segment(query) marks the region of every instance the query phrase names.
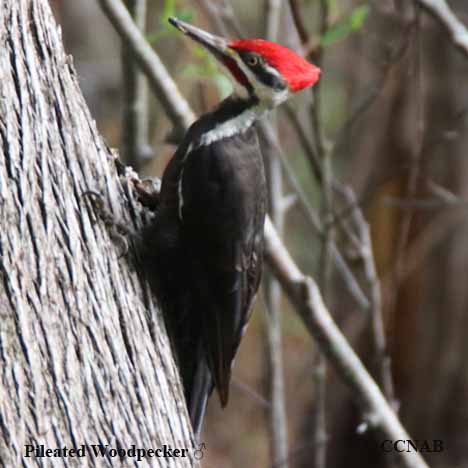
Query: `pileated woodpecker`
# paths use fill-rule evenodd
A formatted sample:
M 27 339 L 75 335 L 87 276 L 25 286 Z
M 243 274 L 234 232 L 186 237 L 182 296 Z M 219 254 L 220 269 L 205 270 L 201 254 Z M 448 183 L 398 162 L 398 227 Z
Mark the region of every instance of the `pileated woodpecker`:
M 152 280 L 163 310 L 184 386 L 186 401 L 195 435 L 199 435 L 208 398 L 215 386 L 223 408 L 228 402 L 231 367 L 247 322 L 261 277 L 263 254 L 263 232 L 267 197 L 263 163 L 255 126 L 256 121 L 295 92 L 312 85 L 318 80 L 320 70 L 290 50 L 280 45 L 260 39 L 228 41 L 174 18 L 169 18 L 170 23 L 207 49 L 232 76 L 235 92 L 211 112 L 203 116 L 191 126 L 163 174 L 159 205 L 154 223 L 146 230 L 144 244 L 150 246 L 145 259 L 153 271 Z

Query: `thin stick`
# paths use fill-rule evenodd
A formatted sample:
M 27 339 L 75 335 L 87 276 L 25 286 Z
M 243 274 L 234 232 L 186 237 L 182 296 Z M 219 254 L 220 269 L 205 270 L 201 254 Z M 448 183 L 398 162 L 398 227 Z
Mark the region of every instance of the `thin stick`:
M 346 210 L 350 216 L 350 220 L 345 219 L 345 214 L 334 215 L 334 210 L 330 206 L 330 224 L 337 224 L 363 260 L 364 275 L 369 292 L 370 306 L 370 322 L 372 330 L 373 344 L 378 370 L 378 379 L 387 397 L 397 409 L 391 370 L 391 364 L 387 349 L 383 318 L 380 282 L 376 271 L 369 228 L 353 190 L 330 175 L 329 181 L 335 194 L 339 196 L 347 205 Z M 391 51 L 389 58 L 384 65 L 382 76 L 346 122 L 333 146 L 327 153 L 335 156 L 343 144 L 352 125 L 358 118 L 371 104 L 380 93 L 393 67 L 402 57 L 408 48 L 410 42 L 411 33 L 415 30 L 414 23 L 409 23 L 406 28 L 401 41 L 395 49 Z M 312 110 L 312 119 L 315 132 L 316 148 L 312 145 L 304 124 L 291 109 L 287 109 L 288 116 L 296 131 L 305 151 L 308 156 L 311 167 L 321 185 L 325 186 L 326 182 L 325 171 L 326 165 L 320 164 L 324 150 L 323 143 L 319 129 L 318 109 Z M 323 15 L 322 16 L 321 34 L 325 31 Z M 320 55 L 314 59 L 320 61 Z M 297 10 L 297 5 L 292 2 Z
M 122 51 L 123 84 L 124 92 L 124 105 L 122 127 L 122 152 L 125 158 L 126 163 L 133 167 L 137 172 L 141 167 L 143 161 L 151 156 L 151 149 L 148 140 L 149 123 L 148 122 L 148 93 L 147 78 L 142 74 L 133 57 L 133 53 L 124 43 Z M 146 0 L 126 0 L 129 11 L 132 16 L 137 27 L 144 33 L 146 26 L 146 22 L 147 4 Z
M 391 369 L 391 360 L 388 353 L 384 326 L 381 289 L 381 283 L 378 277 L 372 248 L 372 244 L 369 225 L 365 219 L 360 209 L 353 209 L 351 220 L 354 222 L 359 237 L 355 237 L 350 229 L 348 233 L 348 238 L 363 260 L 365 277 L 370 294 L 370 318 L 372 333 L 372 341 L 378 372 L 378 381 L 382 388 L 384 394 L 394 409 L 397 410 L 398 406 L 395 395 L 393 380 Z M 354 193 L 349 187 L 345 187 L 346 194 L 345 195 L 347 201 L 353 204 L 354 207 L 358 206 Z M 344 230 L 348 229 L 345 222 Z
M 287 157 L 284 152 L 275 134 L 269 125 L 262 123 L 259 126 L 259 132 L 262 138 L 275 148 L 275 154 L 280 160 L 287 179 L 299 201 L 299 206 L 302 210 L 308 222 L 320 238 L 323 238 L 324 232 L 324 227 L 319 215 L 309 203 L 306 195 L 302 189 L 300 184 L 296 177 Z M 366 310 L 369 308 L 369 300 L 345 260 L 333 238 L 330 247 L 334 266 L 341 277 L 348 291 L 361 309 Z
M 164 109 L 174 126 L 177 135 L 182 135 L 195 119 L 195 115 L 181 94 L 175 82 L 174 82 L 156 53 L 151 48 L 133 21 L 128 11 L 121 0 L 99 0 L 101 7 L 127 46 L 132 52 L 135 59 L 147 77 L 154 93 L 160 101 Z
M 272 464 L 276 466 L 281 460 L 283 468 L 288 468 L 288 441 L 283 360 L 281 329 L 281 287 L 272 274 L 267 274 L 264 280 L 266 312 L 267 357 L 269 361 L 269 378 L 271 401 L 269 430 L 270 434 L 270 446 L 272 457 Z M 274 145 L 269 145 L 267 139 L 267 144 L 262 147 L 268 175 L 267 179 L 269 186 L 269 207 L 271 219 L 277 229 L 278 235 L 282 236 L 284 229 L 284 220 L 286 208 L 283 192 L 283 178 L 280 160 L 276 157 Z M 277 41 L 282 7 L 282 0 L 266 0 L 265 5 L 266 14 L 265 35 L 270 41 Z M 276 113 L 271 119 L 270 128 L 277 135 Z
M 266 260 L 307 328 L 340 377 L 350 388 L 353 394 L 361 404 L 363 416 L 370 427 L 381 430 L 386 438 L 393 440 L 407 440 L 411 439 L 377 385 L 367 371 L 358 357 L 336 325 L 325 305 L 319 290 L 313 279 L 304 275 L 293 261 L 274 229 L 271 223 L 268 219 L 265 225 L 266 247 Z M 403 466 L 407 468 L 427 468 L 427 464 L 417 451 L 404 452 L 397 453 Z
M 308 155 L 311 166 L 323 188 L 323 192 L 325 201 L 324 208 L 337 223 L 362 258 L 364 267 L 364 276 L 369 290 L 370 306 L 370 322 L 372 330 L 373 345 L 378 367 L 378 379 L 385 394 L 395 410 L 397 406 L 395 399 L 390 358 L 387 352 L 382 307 L 380 282 L 376 271 L 369 228 L 361 210 L 357 204 L 354 192 L 348 187 L 342 185 L 331 173 L 331 157 L 339 147 L 345 132 L 360 115 L 373 101 L 379 94 L 393 65 L 407 48 L 409 34 L 405 34 L 402 43 L 392 55 L 391 59 L 387 63 L 379 83 L 353 114 L 340 133 L 340 137 L 329 151 L 325 151 L 320 125 L 320 104 L 319 87 L 314 87 L 314 104 L 311 110 L 311 117 L 316 143 L 314 148 L 309 140 L 304 124 L 289 110 L 289 116 Z M 332 196 L 335 191 L 349 206 L 353 206 L 351 219 L 347 222 L 344 218 L 333 216 Z M 316 433 L 315 441 L 319 442 L 324 436 L 324 431 L 318 425 L 324 424 L 325 416 L 319 412 L 324 412 L 324 404 L 318 401 L 318 420 L 315 427 Z M 296 25 L 304 40 L 308 42 L 308 34 L 304 27 L 297 3 L 291 0 L 291 7 L 295 9 L 295 15 Z M 328 25 L 328 3 L 324 0 L 321 4 L 320 27 L 320 36 L 326 32 Z M 327 281 L 326 277 L 327 265 L 327 249 L 325 248 L 322 257 L 322 268 L 325 272 L 321 278 L 321 287 L 327 301 Z M 317 444 L 315 455 L 315 463 L 317 467 L 325 467 L 325 455 L 320 453 L 326 449 L 326 444 Z M 325 223 L 325 233 L 329 243 L 333 233 L 330 229 L 334 223 Z M 322 57 L 322 49 L 318 48 L 314 55 L 315 62 L 320 66 Z M 319 368 L 319 376 L 324 372 Z M 319 161 L 324 161 L 320 166 Z M 323 395 L 324 391 L 318 392 Z
M 415 77 L 414 88 L 416 99 L 415 121 L 417 126 L 415 130 L 416 138 L 416 143 L 413 149 L 410 160 L 410 167 L 406 189 L 406 195 L 408 199 L 415 199 L 420 178 L 420 167 L 424 146 L 425 126 L 423 101 L 424 99 L 424 90 L 423 73 L 421 59 L 422 52 L 421 47 L 421 22 L 420 7 L 416 6 L 416 19 L 415 21 L 417 34 L 415 43 L 414 58 Z M 386 305 L 388 312 L 387 316 L 391 318 L 388 328 L 390 329 L 390 337 L 393 335 L 395 310 L 404 274 L 407 257 L 407 247 L 410 237 L 411 229 L 415 215 L 415 211 L 411 208 L 403 212 L 400 222 L 400 226 L 397 238 L 395 250 L 395 261 L 392 274 L 391 287 L 388 291 Z M 381 357 L 385 360 L 385 356 Z
M 446 1 L 447 0 L 416 0 L 414 1 L 423 7 L 435 18 L 442 24 L 449 33 L 453 44 L 463 53 L 468 57 L 468 30 L 452 11 Z
M 323 131 L 320 118 L 321 108 L 320 80 L 312 89 L 313 101 L 309 108 L 317 155 L 321 163 L 322 177 L 322 216 L 324 228 L 324 233 L 320 258 L 319 282 L 325 303 L 329 304 L 331 299 L 332 281 L 331 245 L 334 238 L 333 225 L 327 222 L 333 211 L 333 190 L 332 183 L 333 175 L 332 170 L 331 153 L 326 151 L 324 145 Z M 327 455 L 327 429 L 326 406 L 327 363 L 323 354 L 319 353 L 315 370 L 315 416 L 313 430 L 313 439 L 315 447 L 313 460 L 315 468 L 325 468 Z M 329 13 L 328 0 L 320 0 L 320 19 L 319 32 L 321 37 L 328 29 L 328 23 Z M 323 50 L 320 46 L 315 59 L 317 66 L 322 67 Z

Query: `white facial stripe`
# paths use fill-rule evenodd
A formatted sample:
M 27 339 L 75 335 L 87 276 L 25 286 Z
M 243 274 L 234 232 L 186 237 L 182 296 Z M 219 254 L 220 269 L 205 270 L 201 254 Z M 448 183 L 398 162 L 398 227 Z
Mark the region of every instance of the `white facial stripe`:
M 264 65 L 265 70 L 267 70 L 270 74 L 274 75 L 279 78 L 282 79 L 283 79 L 281 75 L 278 71 L 278 70 L 274 68 L 267 64 Z
M 254 94 L 258 97 L 261 106 L 270 109 L 285 101 L 289 95 L 289 89 L 287 88 L 280 90 L 276 90 L 260 82 L 256 76 L 236 53 L 236 57 L 233 57 L 238 65 L 246 76 L 254 90 Z M 281 74 L 274 68 L 266 64 L 265 67 L 267 71 L 281 78 Z

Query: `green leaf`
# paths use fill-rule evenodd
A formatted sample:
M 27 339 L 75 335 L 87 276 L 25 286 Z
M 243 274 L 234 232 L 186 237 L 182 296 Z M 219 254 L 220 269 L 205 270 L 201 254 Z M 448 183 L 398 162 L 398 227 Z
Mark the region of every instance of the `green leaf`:
M 152 45 L 162 38 L 172 36 L 180 36 L 180 34 L 173 26 L 169 24 L 168 19 L 170 17 L 175 17 L 183 21 L 190 22 L 193 20 L 194 16 L 193 10 L 187 9 L 177 9 L 176 0 L 165 0 L 164 6 L 159 19 L 159 28 L 155 31 L 147 34 L 146 37 L 147 41 Z
M 369 6 L 367 5 L 362 5 L 362 6 L 355 8 L 350 17 L 350 21 L 351 27 L 353 31 L 359 30 L 363 25 L 369 13 Z
M 190 63 L 183 68 L 183 75 L 192 78 L 207 78 L 211 79 L 217 88 L 220 98 L 223 99 L 232 93 L 232 84 L 229 78 L 220 72 L 217 61 L 207 50 L 200 46 L 192 48 L 193 55 L 198 58 L 197 63 Z
M 338 23 L 330 29 L 322 36 L 321 41 L 322 46 L 325 47 L 329 46 L 344 39 L 352 33 L 360 29 L 363 25 L 369 13 L 369 9 L 368 5 L 364 5 L 357 7 L 352 11 L 350 15 Z
M 220 98 L 220 99 L 224 100 L 226 98 L 231 94 L 233 90 L 233 86 L 231 80 L 226 76 L 220 73 L 217 73 L 213 78 L 217 87 Z
M 181 10 L 177 10 L 175 16 L 179 19 L 186 22 L 192 22 L 192 21 L 194 18 L 194 14 L 193 10 L 185 9 Z
M 175 0 L 165 0 L 163 10 L 161 14 L 160 20 L 161 22 L 166 21 L 170 17 L 175 15 L 175 10 L 176 4 Z

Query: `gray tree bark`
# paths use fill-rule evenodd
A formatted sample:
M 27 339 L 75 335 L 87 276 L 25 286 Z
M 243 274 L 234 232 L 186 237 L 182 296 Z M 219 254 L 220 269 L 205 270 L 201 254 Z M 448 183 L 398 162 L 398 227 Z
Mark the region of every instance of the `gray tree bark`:
M 0 466 L 128 466 L 137 460 L 131 457 L 93 456 L 92 444 L 108 444 L 113 448 L 159 448 L 163 446 L 188 450 L 184 458 L 144 458 L 150 466 L 185 467 L 195 465 L 190 428 L 178 376 L 161 316 L 150 294 L 127 257 L 119 258 L 119 250 L 104 223 L 93 215 L 92 207 L 82 194 L 89 189 L 102 193 L 116 215 L 138 225 L 138 207 L 119 180 L 114 167 L 114 157 L 98 133 L 80 91 L 71 58 L 66 55 L 47 0 L 2 0 L 0 8 L 0 389 Z M 27 444 L 53 449 L 85 446 L 85 458 L 43 458 L 25 456 Z

